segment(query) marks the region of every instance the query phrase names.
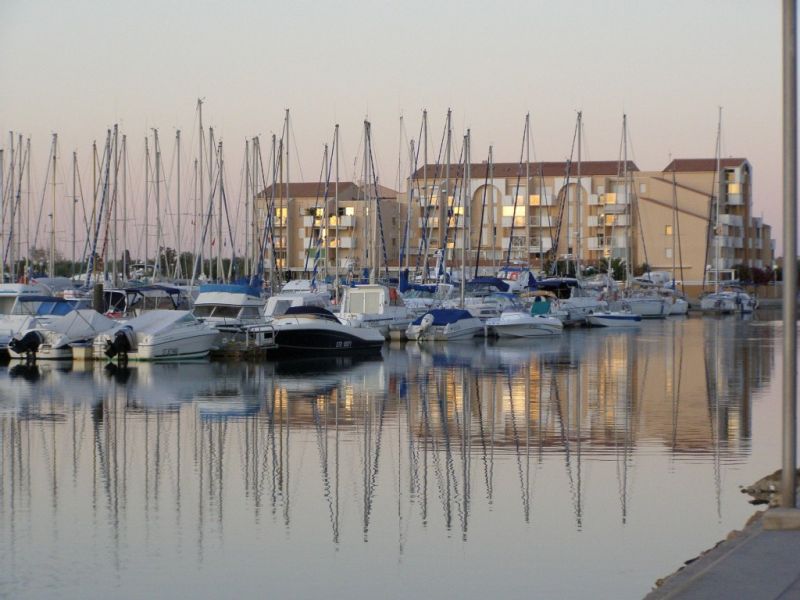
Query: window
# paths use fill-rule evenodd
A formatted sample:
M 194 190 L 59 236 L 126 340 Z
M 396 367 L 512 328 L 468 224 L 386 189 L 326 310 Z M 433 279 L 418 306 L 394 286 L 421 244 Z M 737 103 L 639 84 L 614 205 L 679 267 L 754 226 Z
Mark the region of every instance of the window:
M 741 184 L 737 183 L 728 183 L 727 186 L 727 190 L 728 194 L 740 194 L 741 192 Z
M 515 217 L 525 216 L 525 207 L 521 205 L 517 205 L 515 213 L 514 206 L 503 206 L 503 217 L 510 217 L 517 216 Z
M 531 194 L 529 200 L 529 204 L 532 206 L 539 206 L 541 202 L 539 194 Z
M 673 226 L 671 225 L 667 225 L 665 226 L 665 230 L 664 232 L 666 236 L 670 236 L 673 235 Z
M 345 210 L 344 215 L 347 216 L 354 216 L 355 214 L 355 208 L 351 206 L 349 207 L 345 207 L 344 212 Z
M 670 246 L 670 248 L 665 248 L 665 257 L 668 258 L 672 258 L 673 256 L 673 250 Z
M 610 192 L 605 194 L 604 199 L 605 197 L 605 203 L 608 204 L 616 204 L 616 193 L 612 192 Z
M 639 189 L 639 193 L 642 194 L 646 193 L 646 184 L 644 183 L 640 183 Z

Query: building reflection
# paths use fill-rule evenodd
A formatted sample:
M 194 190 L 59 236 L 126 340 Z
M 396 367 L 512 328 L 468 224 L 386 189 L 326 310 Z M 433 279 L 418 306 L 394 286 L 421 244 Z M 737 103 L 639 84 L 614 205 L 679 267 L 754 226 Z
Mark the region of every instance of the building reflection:
M 209 536 L 221 538 L 228 519 L 244 505 L 256 525 L 267 520 L 290 531 L 295 521 L 306 519 L 312 497 L 327 515 L 332 543 L 341 543 L 343 514 L 352 514 L 362 540 L 370 539 L 377 497 L 395 504 L 401 550 L 408 521 L 445 528 L 467 539 L 474 505 L 492 506 L 498 494 L 518 494 L 521 520 L 532 520 L 535 473 L 548 461 L 561 465 L 568 488 L 554 491 L 570 500 L 576 529 L 585 525 L 584 470 L 588 460 L 615 461 L 616 481 L 593 484 L 618 486 L 621 520 L 625 522 L 632 501 L 627 479 L 640 451 L 663 453 L 676 460 L 713 462 L 718 503 L 720 465 L 741 461 L 750 452 L 753 394 L 768 383 L 773 370 L 773 332 L 735 319 L 693 319 L 647 324 L 640 332 L 572 331 L 558 339 L 521 343 L 470 343 L 439 346 L 392 346 L 379 361 L 334 360 L 260 364 L 133 365 L 124 371 L 93 365 L 10 365 L 0 390 L 0 515 L 4 524 L 13 529 L 17 512 L 57 514 L 63 491 L 91 506 L 94 519 L 104 519 L 119 536 L 130 535 L 130 522 L 157 523 L 169 518 L 180 531 L 192 531 L 200 560 Z

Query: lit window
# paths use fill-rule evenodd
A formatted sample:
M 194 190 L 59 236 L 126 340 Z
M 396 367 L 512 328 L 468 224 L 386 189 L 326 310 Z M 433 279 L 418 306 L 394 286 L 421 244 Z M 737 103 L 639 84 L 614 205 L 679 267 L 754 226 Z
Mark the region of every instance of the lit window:
M 607 204 L 616 204 L 616 193 L 612 192 L 610 192 L 604 195 L 606 205 Z
M 515 212 L 514 206 L 503 206 L 503 216 L 506 217 L 521 216 L 525 216 L 525 206 L 518 205 Z
M 453 214 L 458 215 L 463 215 L 464 213 L 464 207 L 460 206 L 457 206 L 452 209 L 453 210 Z
M 666 225 L 665 228 L 665 235 L 669 236 L 673 235 L 673 229 L 672 225 Z
M 529 200 L 529 204 L 532 206 L 539 206 L 540 204 L 540 196 L 537 194 L 531 194 Z
M 355 214 L 355 212 L 354 207 L 345 207 L 345 216 L 354 216 Z
M 727 188 L 728 194 L 740 194 L 741 192 L 741 184 L 735 183 L 728 183 Z
M 614 215 L 605 215 L 605 224 L 606 226 L 610 226 L 614 225 L 615 221 L 615 219 Z

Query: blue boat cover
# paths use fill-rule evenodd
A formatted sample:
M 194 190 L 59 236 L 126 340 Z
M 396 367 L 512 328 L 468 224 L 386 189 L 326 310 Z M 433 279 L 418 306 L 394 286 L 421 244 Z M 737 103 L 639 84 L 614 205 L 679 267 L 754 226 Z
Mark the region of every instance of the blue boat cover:
M 467 282 L 466 285 L 467 289 L 484 287 L 493 286 L 502 292 L 508 291 L 510 287 L 506 282 L 496 277 L 477 277 Z
M 230 284 L 204 284 L 199 286 L 199 293 L 210 292 L 218 292 L 240 294 L 244 294 L 258 298 L 260 297 L 261 291 L 259 287 L 247 285 L 246 283 L 234 283 Z
M 457 321 L 468 318 L 472 318 L 472 314 L 465 310 L 452 308 L 454 309 L 434 309 L 427 312 L 413 321 L 412 325 L 420 325 L 424 317 L 429 314 L 434 317 L 433 325 L 437 326 L 441 326 L 457 322 Z

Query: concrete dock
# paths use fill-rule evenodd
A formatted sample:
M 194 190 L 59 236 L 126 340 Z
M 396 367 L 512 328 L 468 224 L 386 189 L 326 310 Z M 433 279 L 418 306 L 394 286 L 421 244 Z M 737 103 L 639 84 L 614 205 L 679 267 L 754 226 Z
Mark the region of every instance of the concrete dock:
M 664 579 L 659 587 L 646 596 L 647 600 L 676 600 L 730 598 L 745 598 L 749 600 L 800 599 L 800 529 L 773 529 L 781 517 L 775 518 L 775 509 L 770 509 L 770 515 L 764 518 L 765 512 L 757 513 L 743 531 L 736 533 L 680 570 Z

